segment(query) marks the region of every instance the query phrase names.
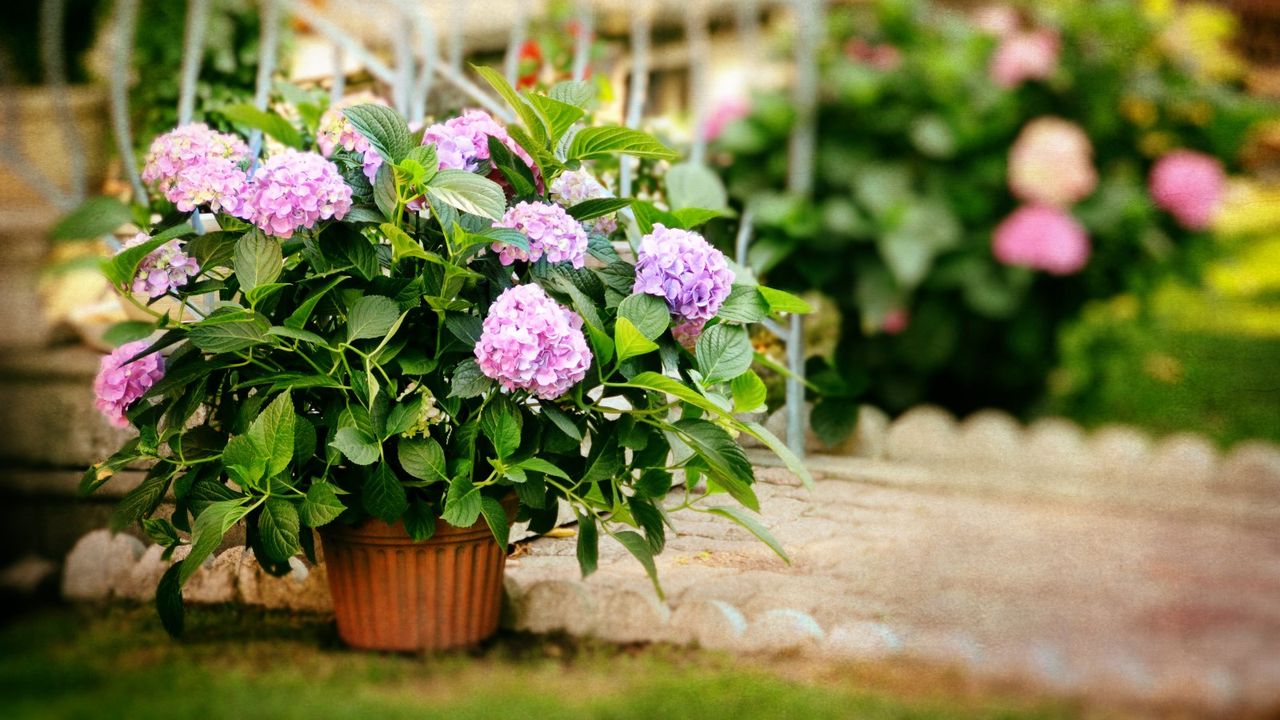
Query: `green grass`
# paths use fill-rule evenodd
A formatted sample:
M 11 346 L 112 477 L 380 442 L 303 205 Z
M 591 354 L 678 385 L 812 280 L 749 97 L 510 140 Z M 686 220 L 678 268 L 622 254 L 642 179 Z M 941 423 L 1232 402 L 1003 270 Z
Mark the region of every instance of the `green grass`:
M 464 719 L 519 718 L 772 718 L 1068 718 L 1064 707 L 1004 700 L 957 691 L 947 698 L 923 675 L 891 691 L 872 690 L 855 680 L 856 672 L 783 659 L 773 669 L 721 656 L 668 647 L 622 648 L 505 635 L 475 651 L 422 657 L 359 653 L 341 650 L 327 620 L 239 608 L 199 609 L 189 614 L 188 638 L 179 643 L 167 639 L 149 609 L 112 607 L 47 610 L 0 630 L 0 715 L 9 720 L 24 718 L 289 718 Z

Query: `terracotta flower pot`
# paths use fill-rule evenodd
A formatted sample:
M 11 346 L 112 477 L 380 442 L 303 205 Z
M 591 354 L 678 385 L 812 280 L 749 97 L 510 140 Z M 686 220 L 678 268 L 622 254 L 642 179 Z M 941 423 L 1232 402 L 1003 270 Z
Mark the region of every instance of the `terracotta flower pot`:
M 498 628 L 507 548 L 499 548 L 483 518 L 467 529 L 455 528 L 439 519 L 432 539 L 414 544 L 399 520 L 393 526 L 375 518 L 350 527 L 333 523 L 320 530 L 339 635 L 346 644 L 359 649 L 395 651 L 443 650 L 474 645 L 494 634 Z M 514 504 L 504 503 L 513 517 Z

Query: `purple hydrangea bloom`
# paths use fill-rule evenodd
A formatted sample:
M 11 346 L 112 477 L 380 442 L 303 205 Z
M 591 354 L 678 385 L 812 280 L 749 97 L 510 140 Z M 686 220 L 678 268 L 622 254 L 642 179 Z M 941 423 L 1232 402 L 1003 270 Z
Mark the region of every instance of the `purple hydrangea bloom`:
M 494 243 L 491 248 L 498 253 L 502 265 L 510 265 L 517 260 L 534 261 L 544 257 L 551 263 L 570 262 L 576 268 L 583 268 L 588 245 L 588 237 L 582 225 L 558 205 L 541 203 L 521 202 L 508 210 L 494 226 L 518 230 L 529 239 L 529 251 L 504 243 Z
M 155 138 L 145 159 L 141 178 L 152 190 L 161 194 L 183 212 L 191 212 L 205 206 L 215 212 L 236 208 L 238 195 L 245 182 L 246 174 L 239 164 L 248 154 L 248 148 L 241 139 L 233 135 L 217 132 L 202 123 L 185 125 Z
M 462 115 L 427 127 L 423 136 L 423 144 L 435 144 L 440 169 L 455 169 L 474 171 L 481 168 L 482 163 L 487 166 L 490 157 L 488 138 L 494 136 L 531 168 L 535 167 L 533 160 L 521 147 L 510 138 L 505 128 L 484 111 L 473 109 L 464 111 Z
M 482 334 L 474 350 L 481 371 L 488 377 L 498 381 L 504 391 L 525 390 L 542 399 L 551 400 L 562 396 L 584 378 L 593 358 L 581 329 L 583 321 L 580 316 L 556 303 L 536 284 L 514 286 L 504 291 L 492 304 L 482 326 Z
M 551 198 L 568 209 L 586 200 L 612 197 L 606 188 L 585 168 L 574 171 L 566 171 L 559 175 L 551 184 Z M 591 230 L 607 235 L 612 234 L 617 228 L 617 222 L 614 213 L 588 220 L 584 224 Z
M 341 219 L 350 210 L 352 191 L 345 183 L 336 165 L 319 154 L 289 150 L 265 160 L 245 190 L 235 215 L 251 222 L 270 236 L 288 238 L 299 229 L 310 229 L 321 219 Z
M 374 181 L 383 161 L 381 156 L 343 113 L 343 109 L 359 104 L 375 104 L 386 105 L 384 101 L 369 93 L 360 93 L 346 97 L 339 103 L 332 106 L 321 116 L 316 134 L 316 142 L 324 156 L 329 157 L 339 148 L 363 155 L 363 172 L 370 182 Z
M 660 224 L 654 224 L 652 232 L 642 238 L 639 250 L 633 292 L 655 295 L 664 298 L 673 314 L 684 320 L 707 320 L 715 316 L 730 291 L 734 276 L 723 254 L 712 246 L 699 234 L 685 230 L 667 228 Z
M 186 285 L 189 279 L 197 275 L 200 270 L 198 262 L 192 257 L 185 253 L 181 243 L 177 239 L 162 245 L 147 255 L 142 261 L 132 284 L 132 292 L 145 295 L 154 299 Z M 138 233 L 135 237 L 124 244 L 121 250 L 137 246 L 150 239 L 145 233 Z
M 95 406 L 113 426 L 124 428 L 130 426 L 124 412 L 165 375 L 164 360 L 159 352 L 152 353 L 132 362 L 126 362 L 150 345 L 147 340 L 138 340 L 121 346 L 101 359 L 99 371 L 94 381 Z

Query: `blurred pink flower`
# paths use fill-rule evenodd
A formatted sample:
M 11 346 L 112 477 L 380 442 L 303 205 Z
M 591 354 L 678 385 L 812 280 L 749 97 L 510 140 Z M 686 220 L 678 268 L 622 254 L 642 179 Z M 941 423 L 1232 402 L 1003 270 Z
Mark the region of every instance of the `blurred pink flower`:
M 1057 33 L 1051 30 L 1043 29 L 1017 32 L 1003 36 L 992 57 L 989 69 L 990 78 L 1002 88 L 1013 89 L 1028 80 L 1043 80 L 1051 77 L 1057 67 L 1060 43 Z
M 910 323 L 910 313 L 906 308 L 900 307 L 889 311 L 884 318 L 881 324 L 881 331 L 886 334 L 893 335 L 899 334 L 906 330 Z
M 1217 212 L 1225 190 L 1226 176 L 1223 165 L 1217 158 L 1198 152 L 1186 150 L 1176 150 L 1160 158 L 1152 168 L 1149 179 L 1149 191 L 1156 205 L 1172 214 L 1181 225 L 1191 230 L 1204 230 L 1211 224 Z
M 701 334 L 706 323 L 706 319 L 691 319 L 681 321 L 672 326 L 672 334 L 674 339 L 683 347 L 691 352 L 695 350 L 697 341 Z
M 1011 148 L 1008 167 L 1008 182 L 1011 192 L 1021 200 L 1060 206 L 1067 206 L 1089 196 L 1097 186 L 1098 177 L 1093 162 L 1093 151 L 1089 138 L 1078 125 L 1056 117 L 1040 117 L 1029 122 L 1023 129 Z
M 1008 265 L 1033 268 L 1057 275 L 1073 274 L 1081 270 L 1086 264 L 1090 254 L 1090 245 L 1085 229 L 1069 214 L 1058 208 L 1046 205 L 1030 204 L 1018 208 L 997 226 L 993 234 L 993 254 L 999 262 Z
M 1017 10 L 1009 5 L 992 5 L 981 6 L 972 12 L 971 19 L 975 27 L 989 34 L 1001 37 L 1011 34 L 1018 30 L 1020 25 L 1020 18 Z
M 747 117 L 751 110 L 749 102 L 746 98 L 736 96 L 723 99 L 717 103 L 708 115 L 704 123 L 705 137 L 708 142 L 714 142 L 722 133 L 727 126 L 736 121 Z
M 899 67 L 902 61 L 901 51 L 895 46 L 890 44 L 872 44 L 861 38 L 853 38 L 845 44 L 844 49 L 846 56 L 853 61 L 865 64 L 881 71 L 891 71 Z

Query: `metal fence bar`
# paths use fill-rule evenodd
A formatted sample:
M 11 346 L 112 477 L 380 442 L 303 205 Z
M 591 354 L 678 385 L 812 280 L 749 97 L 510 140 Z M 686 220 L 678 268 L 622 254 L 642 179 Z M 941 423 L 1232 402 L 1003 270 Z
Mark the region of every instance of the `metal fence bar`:
M 689 161 L 700 165 L 705 163 L 707 139 L 706 124 L 708 112 L 708 80 L 710 57 L 710 42 L 708 34 L 706 0 L 688 0 L 685 28 L 689 55 L 689 103 L 692 126 L 692 134 Z
M 465 24 L 467 0 L 451 0 L 449 16 L 449 29 L 447 53 L 447 62 L 449 67 L 460 72 L 463 66 L 464 52 L 464 43 L 463 32 Z
M 639 126 L 646 100 L 648 85 L 651 21 L 651 0 L 640 0 L 637 7 L 632 11 L 630 33 L 632 60 L 626 111 L 624 121 L 627 127 L 635 128 Z M 632 175 L 636 166 L 637 160 L 628 155 L 623 155 L 620 160 L 619 181 L 619 191 L 621 197 L 632 197 Z
M 39 30 L 41 56 L 46 84 L 50 89 L 57 118 L 63 134 L 70 163 L 70 178 L 69 198 L 72 203 L 79 203 L 84 199 L 86 191 L 86 176 L 84 150 L 69 100 L 69 95 L 66 86 L 66 72 L 63 48 L 63 27 L 66 9 L 64 0 L 43 0 Z
M 346 78 L 345 71 L 345 52 L 342 46 L 335 42 L 332 46 L 332 70 L 333 74 L 329 96 L 330 105 L 335 105 L 341 101 L 344 95 Z
M 279 6 L 276 0 L 261 0 L 259 59 L 255 82 L 254 106 L 261 111 L 266 111 L 270 99 L 271 79 L 275 70 L 278 42 Z M 263 137 L 262 131 L 255 127 L 250 134 L 250 159 L 249 176 L 252 177 L 257 168 Z
M 189 0 L 185 26 L 178 109 L 178 125 L 190 124 L 194 115 L 196 88 L 202 59 L 209 0 Z
M 138 0 L 116 0 L 114 24 L 116 51 L 113 56 L 109 84 L 109 107 L 114 137 L 124 170 L 133 192 L 134 200 L 144 206 L 149 206 L 149 198 L 141 182 L 133 146 L 132 134 L 128 109 L 128 80 L 138 12 Z
M 514 87 L 518 80 L 520 55 L 527 38 L 528 23 L 529 19 L 527 9 L 524 3 L 518 2 L 515 16 L 512 20 L 512 26 L 507 50 L 504 56 L 504 76 L 509 84 Z
M 576 0 L 576 17 L 578 26 L 575 38 L 572 68 L 572 79 L 576 81 L 584 80 L 589 62 L 594 19 L 590 3 L 586 0 Z
M 413 23 L 418 36 L 418 53 L 420 57 L 419 73 L 414 82 L 410 103 L 412 118 L 419 121 L 425 118 L 427 103 L 431 91 L 438 62 L 437 35 L 436 29 L 424 12 L 412 13 Z
M 818 76 L 817 55 L 822 22 L 823 0 L 794 0 L 797 27 L 794 83 L 792 97 L 797 119 L 789 141 L 789 162 L 787 187 L 789 191 L 805 197 L 812 191 L 816 128 L 816 108 L 818 89 Z
M 396 110 L 412 121 L 411 104 L 410 97 L 414 86 L 415 70 L 413 27 L 406 11 L 400 11 L 398 21 L 392 31 L 392 41 L 396 64 L 396 77 L 392 89 L 392 99 Z

